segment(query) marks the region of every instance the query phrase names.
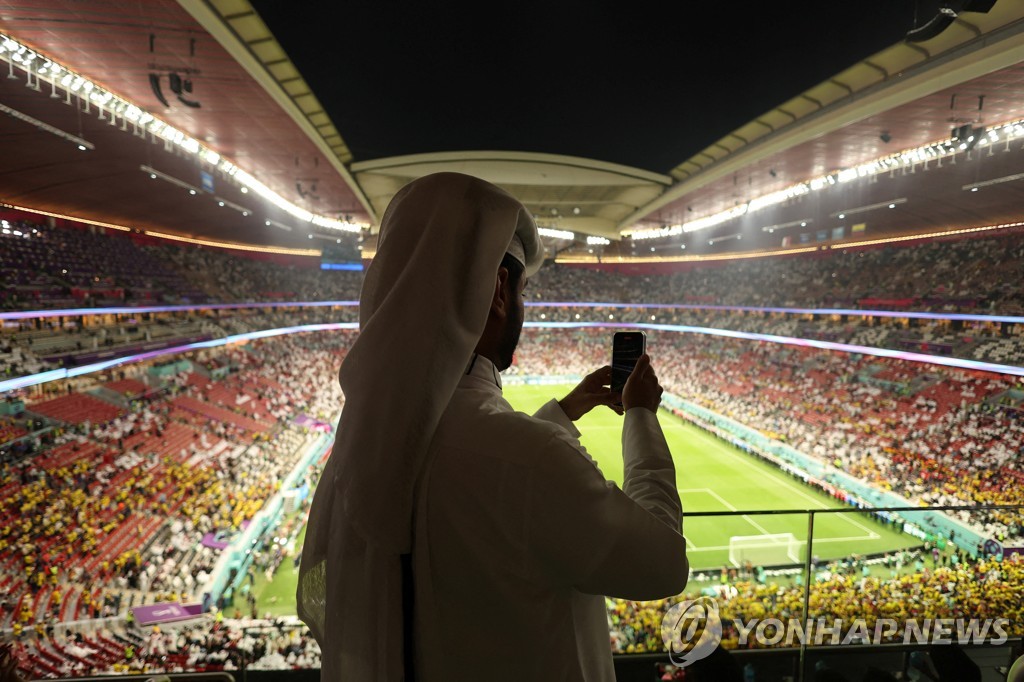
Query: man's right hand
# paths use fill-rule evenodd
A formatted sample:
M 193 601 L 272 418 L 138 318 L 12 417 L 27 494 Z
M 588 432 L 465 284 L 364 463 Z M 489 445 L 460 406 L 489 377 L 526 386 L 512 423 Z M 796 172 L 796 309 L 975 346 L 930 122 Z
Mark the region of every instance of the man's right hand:
M 628 411 L 632 407 L 643 407 L 656 413 L 660 404 L 663 391 L 651 363 L 649 355 L 645 354 L 641 356 L 626 382 L 622 394 L 623 409 Z

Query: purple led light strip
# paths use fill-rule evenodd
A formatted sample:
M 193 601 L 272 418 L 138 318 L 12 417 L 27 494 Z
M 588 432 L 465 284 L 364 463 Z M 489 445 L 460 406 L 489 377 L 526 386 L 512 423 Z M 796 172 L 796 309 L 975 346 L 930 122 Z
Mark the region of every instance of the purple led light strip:
M 87 316 L 105 314 L 132 314 L 158 312 L 174 312 L 204 310 L 251 309 L 260 308 L 297 307 L 349 307 L 358 306 L 359 301 L 322 301 L 318 302 L 275 302 L 162 306 L 117 307 L 103 308 L 87 308 L 9 312 L 0 313 L 0 320 L 12 320 L 41 318 L 65 316 Z
M 144 353 L 115 358 L 70 369 L 52 370 L 38 374 L 21 377 L 0 382 L 0 393 L 26 387 L 104 370 L 115 366 L 137 362 L 165 355 L 175 354 L 187 351 L 220 346 L 236 342 L 301 332 L 322 331 L 346 329 L 358 329 L 358 323 L 335 323 L 306 325 L 262 330 L 212 340 L 155 350 Z
M 548 323 L 526 322 L 524 326 L 534 328 L 619 328 L 642 329 L 687 333 L 693 333 L 808 347 L 848 353 L 854 353 L 905 360 L 923 363 L 1020 376 L 1024 376 L 1024 367 L 1006 365 L 902 351 L 809 339 L 735 331 L 722 329 L 677 325 L 642 323 L 582 322 L 552 322 Z
M 963 313 L 943 313 L 857 309 L 830 309 L 709 305 L 605 302 L 525 302 L 526 307 L 553 308 L 607 308 L 622 309 L 627 308 L 673 310 L 705 310 L 827 315 L 843 315 L 863 317 L 882 317 L 1017 323 L 1024 323 L 1024 316 L 987 315 Z M 0 320 L 13 320 L 69 316 L 84 316 L 104 314 L 130 314 L 160 312 L 302 307 L 358 307 L 358 300 L 341 301 L 240 303 L 195 305 L 94 308 L 6 312 L 0 313 Z
M 856 309 L 830 309 L 740 306 L 677 304 L 589 302 L 526 302 L 526 307 L 611 308 L 625 308 L 679 310 L 702 310 L 762 312 L 793 314 L 840 315 L 867 317 L 885 317 L 993 322 L 1024 323 L 1024 316 L 1010 316 L 952 313 L 942 313 Z
M 597 328 L 635 328 L 684 333 L 693 333 L 816 348 L 826 350 L 869 355 L 958 368 L 1019 376 L 1024 376 L 1024 367 L 992 363 L 825 341 L 693 326 L 642 323 L 582 322 L 525 322 L 525 328 L 560 329 Z M 0 382 L 0 393 L 8 391 L 99 371 L 112 367 L 191 350 L 220 346 L 236 342 L 301 332 L 358 329 L 359 323 L 342 323 L 315 324 L 263 330 L 112 359 L 75 368 L 54 370 Z

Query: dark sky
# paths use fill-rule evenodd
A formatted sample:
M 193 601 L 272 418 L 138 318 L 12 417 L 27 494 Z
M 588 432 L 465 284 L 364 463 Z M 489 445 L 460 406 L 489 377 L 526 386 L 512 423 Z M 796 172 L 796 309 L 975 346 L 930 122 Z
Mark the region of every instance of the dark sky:
M 739 126 L 864 58 L 901 40 L 915 24 L 915 0 L 878 0 L 774 2 L 678 0 L 670 5 L 621 0 L 611 5 L 567 3 L 483 2 L 456 11 L 456 5 L 362 0 L 331 2 L 252 0 L 254 5 L 325 107 L 358 161 L 425 152 L 490 150 L 538 152 L 572 155 L 665 172 Z

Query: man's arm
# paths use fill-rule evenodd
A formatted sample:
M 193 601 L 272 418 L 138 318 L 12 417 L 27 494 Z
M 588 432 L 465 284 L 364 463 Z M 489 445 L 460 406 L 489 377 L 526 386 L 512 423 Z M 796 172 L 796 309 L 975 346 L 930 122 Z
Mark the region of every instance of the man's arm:
M 579 431 L 560 405 L 559 401 L 552 399 L 543 405 L 532 415 L 534 418 L 549 422 L 560 426 L 568 432 L 572 437 L 577 438 L 581 435 Z
M 624 485 L 621 490 L 602 476 L 578 441 L 567 433 L 556 435 L 550 442 L 531 498 L 529 528 L 530 540 L 547 572 L 581 591 L 633 599 L 663 598 L 683 591 L 688 575 L 685 541 L 681 533 L 682 512 L 675 481 L 674 465 L 655 413 L 662 393 L 647 356 L 639 362 L 622 397 L 627 412 L 623 429 Z

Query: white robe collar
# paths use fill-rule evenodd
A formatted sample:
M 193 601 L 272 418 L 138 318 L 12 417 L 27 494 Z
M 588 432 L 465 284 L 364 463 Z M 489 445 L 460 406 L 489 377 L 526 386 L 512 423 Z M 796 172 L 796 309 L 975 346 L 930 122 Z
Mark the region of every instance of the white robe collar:
M 500 394 L 502 387 L 501 375 L 492 361 L 481 355 L 474 353 L 468 364 L 464 377 L 460 384 L 469 383 L 476 385 L 482 382 L 490 386 L 495 386 Z

